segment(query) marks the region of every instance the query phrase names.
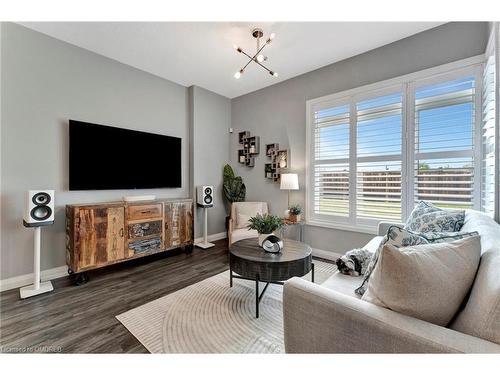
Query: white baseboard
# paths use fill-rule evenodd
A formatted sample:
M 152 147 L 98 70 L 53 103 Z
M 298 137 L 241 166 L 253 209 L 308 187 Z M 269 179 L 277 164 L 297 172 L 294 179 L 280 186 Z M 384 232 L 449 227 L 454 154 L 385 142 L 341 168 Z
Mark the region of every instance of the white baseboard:
M 31 274 L 27 274 L 14 277 L 8 279 L 0 280 L 0 292 L 21 287 L 32 284 L 34 276 L 32 272 Z M 68 275 L 67 271 L 68 267 L 66 266 L 62 266 L 50 269 L 41 271 L 41 281 L 47 281 L 51 280 Z
M 17 288 L 32 284 L 34 275 L 30 273 L 2 280 L 0 280 L 0 292 Z M 63 266 L 41 271 L 41 281 L 47 281 L 52 280 L 60 277 L 67 276 L 67 266 Z M 208 236 L 208 241 L 215 241 L 227 238 L 227 232 L 222 232 L 214 234 Z M 203 242 L 203 238 L 201 237 L 195 239 L 195 243 Z
M 324 250 L 315 248 L 312 248 L 312 255 L 317 257 L 325 259 L 334 261 L 337 259 L 342 255 L 331 251 Z
M 221 233 L 217 233 L 209 235 L 208 236 L 208 241 L 210 242 L 219 240 L 227 238 L 227 232 L 219 232 Z M 197 243 L 203 242 L 203 237 L 198 237 L 200 238 L 195 238 L 194 241 L 195 245 Z

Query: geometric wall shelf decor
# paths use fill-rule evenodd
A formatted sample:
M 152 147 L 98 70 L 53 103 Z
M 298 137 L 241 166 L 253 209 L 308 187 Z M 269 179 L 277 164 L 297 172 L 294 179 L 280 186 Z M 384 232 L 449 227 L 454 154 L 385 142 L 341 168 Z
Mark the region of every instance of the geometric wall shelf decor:
M 274 180 L 272 182 L 279 182 L 281 174 L 285 170 L 289 168 L 289 161 L 288 150 L 279 150 L 279 143 L 273 143 L 271 144 L 266 144 L 266 156 L 270 158 L 270 162 L 265 164 L 265 178 Z
M 249 131 L 245 131 L 238 133 L 239 144 L 243 145 L 243 148 L 238 150 L 238 162 L 245 165 L 249 167 L 255 167 L 255 157 L 259 154 L 260 150 L 260 138 L 257 136 L 251 136 Z

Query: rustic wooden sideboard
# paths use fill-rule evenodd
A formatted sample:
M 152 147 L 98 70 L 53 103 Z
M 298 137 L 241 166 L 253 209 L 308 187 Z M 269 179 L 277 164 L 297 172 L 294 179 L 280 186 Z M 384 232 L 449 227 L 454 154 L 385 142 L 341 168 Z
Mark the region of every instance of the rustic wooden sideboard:
M 78 274 L 86 271 L 145 256 L 178 248 L 192 249 L 193 243 L 193 199 L 167 199 L 129 203 L 121 202 L 114 202 L 90 204 L 66 205 L 66 259 L 69 274 Z M 77 283 L 86 282 L 87 276 L 83 275 L 77 278 Z

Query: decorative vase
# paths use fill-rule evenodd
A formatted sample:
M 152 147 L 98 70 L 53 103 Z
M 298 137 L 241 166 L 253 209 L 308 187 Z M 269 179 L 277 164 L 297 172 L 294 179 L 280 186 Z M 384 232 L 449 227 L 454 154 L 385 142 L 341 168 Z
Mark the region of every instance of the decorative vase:
M 284 211 L 284 217 L 285 219 L 289 219 L 290 215 L 290 211 L 288 209 Z
M 259 233 L 258 240 L 259 246 L 262 247 L 262 244 L 265 239 L 270 235 L 274 233 L 263 234 Z
M 296 215 L 290 214 L 289 216 L 289 220 L 292 222 L 296 223 L 300 221 L 301 219 L 301 215 Z

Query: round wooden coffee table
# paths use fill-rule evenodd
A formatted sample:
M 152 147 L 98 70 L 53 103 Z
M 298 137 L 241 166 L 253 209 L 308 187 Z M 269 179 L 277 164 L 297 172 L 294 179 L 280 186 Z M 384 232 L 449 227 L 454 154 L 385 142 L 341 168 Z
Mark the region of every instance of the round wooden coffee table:
M 238 241 L 230 245 L 229 252 L 230 274 L 230 288 L 233 284 L 233 278 L 249 280 L 255 281 L 256 291 L 256 317 L 259 318 L 259 304 L 269 284 L 276 284 L 283 285 L 283 282 L 295 276 L 300 277 L 305 275 L 311 272 L 311 279 L 314 283 L 314 265 L 312 262 L 312 251 L 310 246 L 302 242 L 287 239 L 283 239 L 284 247 L 281 253 L 269 253 L 264 251 L 263 248 L 259 247 L 257 238 L 251 238 Z M 259 295 L 259 282 L 263 282 L 267 284 Z

